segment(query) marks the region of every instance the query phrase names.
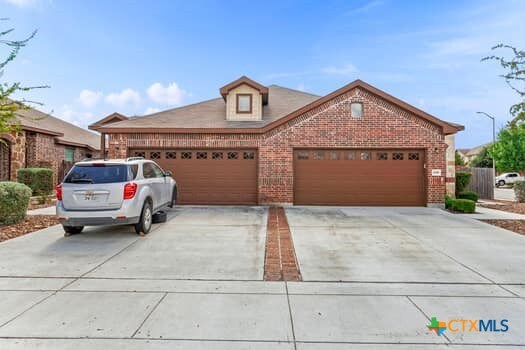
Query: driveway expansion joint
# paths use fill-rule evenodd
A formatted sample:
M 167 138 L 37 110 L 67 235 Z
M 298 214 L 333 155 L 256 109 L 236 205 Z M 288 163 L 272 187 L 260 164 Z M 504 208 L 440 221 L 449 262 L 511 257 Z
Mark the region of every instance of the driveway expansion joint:
M 166 291 L 163 295 L 153 307 L 150 312 L 149 312 L 141 323 L 133 333 L 130 338 L 134 338 L 136 335 L 144 325 L 145 323 L 155 311 L 162 302 L 166 297 L 168 294 Z

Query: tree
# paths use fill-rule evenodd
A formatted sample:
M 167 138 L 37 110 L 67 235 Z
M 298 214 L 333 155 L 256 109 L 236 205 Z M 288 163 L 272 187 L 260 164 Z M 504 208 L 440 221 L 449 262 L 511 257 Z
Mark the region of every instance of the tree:
M 516 48 L 510 45 L 498 44 L 491 49 L 494 50 L 504 50 L 511 51 L 512 56 L 508 58 L 501 56 L 494 55 L 483 58 L 482 61 L 491 60 L 497 60 L 503 68 L 507 70 L 507 73 L 501 75 L 506 81 L 509 86 L 519 95 L 521 101 L 511 106 L 509 111 L 514 118 L 509 122 L 509 126 L 512 127 L 525 121 L 525 51 Z
M 483 148 L 470 163 L 471 168 L 472 167 L 487 168 L 492 168 L 493 164 L 492 165 L 493 160 L 490 154 L 489 149 L 488 147 L 483 147 Z
M 463 158 L 456 149 L 455 154 L 455 165 L 458 166 L 464 166 L 465 164 L 465 162 Z
M 513 127 L 508 127 L 501 130 L 498 135 L 498 139 L 494 147 L 493 156 L 496 160 L 496 167 L 498 171 L 505 172 L 513 171 L 518 172 L 525 170 L 525 123 L 521 123 Z
M 0 134 L 13 132 L 19 129 L 19 123 L 17 119 L 18 112 L 25 109 L 29 109 L 28 103 L 41 105 L 41 103 L 28 100 L 22 97 L 16 97 L 16 95 L 22 95 L 27 92 L 34 89 L 44 88 L 48 86 L 34 86 L 28 87 L 19 82 L 10 82 L 0 81 Z M 12 28 L 0 32 L 0 46 L 6 47 L 10 51 L 0 64 L 0 79 L 2 79 L 5 67 L 16 58 L 21 48 L 25 47 L 30 40 L 36 35 L 36 30 L 29 35 L 26 39 L 20 40 L 14 40 L 4 39 L 15 30 Z M 4 142 L 1 138 L 0 142 Z

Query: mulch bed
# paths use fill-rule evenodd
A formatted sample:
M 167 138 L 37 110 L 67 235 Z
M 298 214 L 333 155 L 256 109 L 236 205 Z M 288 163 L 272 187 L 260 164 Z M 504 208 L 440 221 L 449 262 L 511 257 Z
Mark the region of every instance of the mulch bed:
M 509 202 L 507 202 L 507 204 L 496 205 L 490 204 L 477 204 L 480 206 L 487 208 L 499 210 L 521 214 L 525 215 L 525 203 Z
M 525 220 L 510 220 L 504 219 L 506 220 L 497 219 L 499 220 L 493 219 L 483 219 L 479 221 L 488 223 L 492 225 L 500 227 L 520 234 L 525 235 Z
M 301 281 L 302 277 L 298 266 L 290 230 L 284 209 L 281 207 L 269 207 L 268 216 L 265 262 L 264 281 Z
M 39 230 L 58 224 L 58 221 L 54 215 L 28 215 L 24 220 L 18 223 L 4 226 L 0 226 L 0 242 L 20 236 Z

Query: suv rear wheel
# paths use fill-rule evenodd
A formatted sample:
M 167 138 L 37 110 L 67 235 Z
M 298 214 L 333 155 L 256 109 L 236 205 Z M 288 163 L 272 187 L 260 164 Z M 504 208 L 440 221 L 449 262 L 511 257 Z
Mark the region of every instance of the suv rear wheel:
M 68 236 L 73 234 L 77 234 L 81 233 L 84 227 L 85 226 L 63 226 L 63 228 L 65 232 L 65 236 Z
M 146 201 L 142 209 L 140 220 L 136 225 L 135 223 L 135 230 L 137 234 L 142 235 L 148 234 L 151 228 L 153 215 L 151 206 L 150 202 Z

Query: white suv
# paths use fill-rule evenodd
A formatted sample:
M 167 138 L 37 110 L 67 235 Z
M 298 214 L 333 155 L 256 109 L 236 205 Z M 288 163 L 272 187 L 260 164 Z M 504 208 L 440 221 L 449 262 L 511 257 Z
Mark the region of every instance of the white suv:
M 495 183 L 496 187 L 499 187 L 504 186 L 508 184 L 512 184 L 516 182 L 517 181 L 523 181 L 524 179 L 525 178 L 518 173 L 503 173 L 495 178 Z
M 76 163 L 56 189 L 56 211 L 58 219 L 62 224 L 66 235 L 80 233 L 84 226 L 103 225 L 134 224 L 137 234 L 146 234 L 150 231 L 154 214 L 159 213 L 168 207 L 173 207 L 177 199 L 177 187 L 169 172 L 164 172 L 155 162 L 138 157 L 134 157 L 121 160 L 87 160 Z

